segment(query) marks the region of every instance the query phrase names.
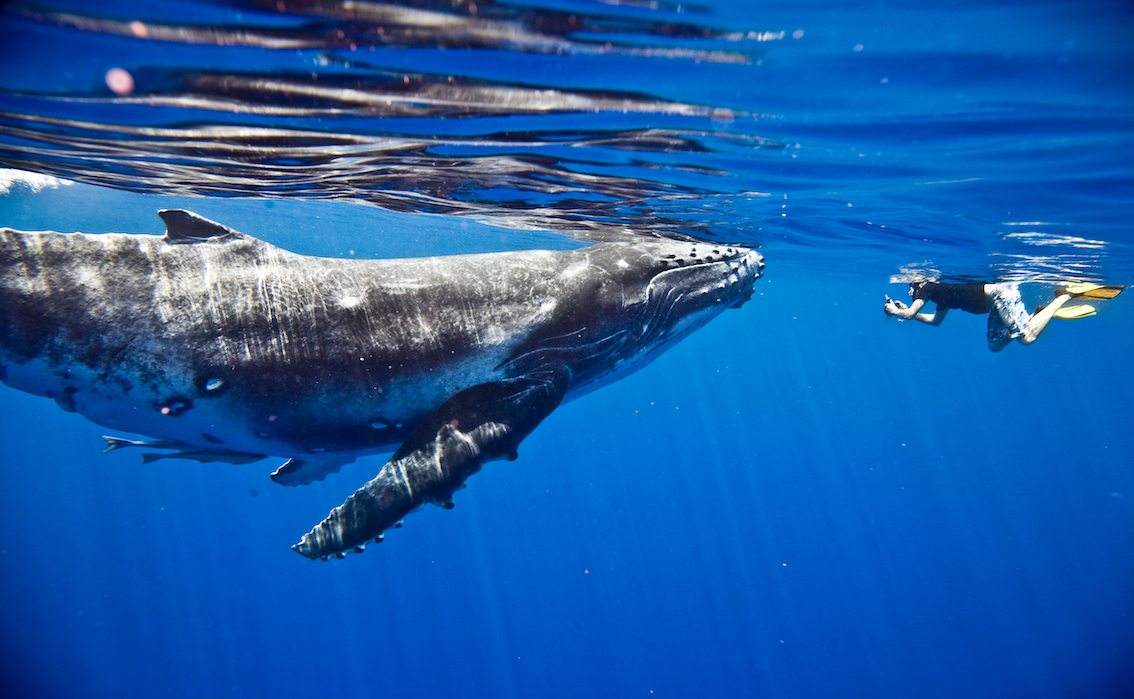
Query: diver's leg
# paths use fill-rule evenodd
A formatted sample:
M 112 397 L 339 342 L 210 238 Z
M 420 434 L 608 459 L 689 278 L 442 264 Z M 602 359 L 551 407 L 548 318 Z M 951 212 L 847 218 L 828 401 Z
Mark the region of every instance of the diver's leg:
M 1022 334 L 1022 329 L 1014 332 L 1010 317 L 1006 319 L 1001 313 L 995 288 L 989 284 L 986 289 L 993 288 L 989 296 L 990 311 L 988 315 L 987 330 L 987 338 L 990 351 L 999 352 L 1009 345 L 1014 338 Z M 1027 316 L 1026 311 L 1022 317 L 1017 318 L 1017 325 L 1025 325 Z
M 1026 332 L 1016 339 L 1024 345 L 1030 344 L 1038 338 L 1058 310 L 1068 301 L 1073 298 L 1071 294 L 1064 294 L 1057 297 L 1045 307 L 1038 311 L 1029 318 Z

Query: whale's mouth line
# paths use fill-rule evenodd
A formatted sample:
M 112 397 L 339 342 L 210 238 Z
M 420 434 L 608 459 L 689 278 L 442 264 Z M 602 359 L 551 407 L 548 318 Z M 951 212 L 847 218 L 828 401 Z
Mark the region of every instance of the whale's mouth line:
M 629 334 L 629 330 L 621 329 L 616 332 L 578 344 L 542 344 L 532 350 L 513 356 L 497 365 L 496 371 L 506 370 L 510 367 L 521 367 L 526 360 L 538 360 L 538 363 L 561 361 L 570 364 L 604 359 L 617 351 L 621 340 Z M 547 339 L 556 340 L 566 340 L 585 331 L 586 326 L 563 335 Z
M 682 302 L 699 293 L 710 294 L 713 302 L 701 302 L 707 307 L 724 304 L 724 308 L 737 307 L 752 297 L 752 282 L 760 276 L 760 271 L 751 272 L 750 250 L 731 248 L 728 258 L 710 260 L 698 258 L 697 267 L 724 266 L 717 281 L 706 284 L 697 284 L 682 288 L 678 285 L 669 285 L 660 294 L 655 285 L 657 278 L 684 270 L 693 271 L 693 266 L 679 265 L 660 271 L 648 285 L 646 307 L 640 316 L 632 320 L 634 329 L 623 328 L 599 338 L 591 338 L 572 344 L 571 340 L 582 337 L 589 329 L 585 326 L 548 338 L 537 347 L 510 358 L 495 368 L 501 370 L 521 365 L 527 360 L 566 360 L 573 364 L 603 359 L 616 353 L 623 347 L 647 348 L 666 345 L 672 332 L 687 314 L 679 309 Z M 730 300 L 729 292 L 742 284 L 748 289 Z M 699 326 L 708 321 L 707 317 L 696 325 Z M 753 279 L 747 279 L 750 272 Z

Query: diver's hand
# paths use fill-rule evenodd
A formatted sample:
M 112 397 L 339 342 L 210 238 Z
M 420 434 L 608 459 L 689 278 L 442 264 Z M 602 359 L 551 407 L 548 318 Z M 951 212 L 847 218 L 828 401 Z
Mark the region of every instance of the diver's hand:
M 884 307 L 884 312 L 889 316 L 895 315 L 897 311 L 906 310 L 908 307 L 903 303 L 887 297 Z

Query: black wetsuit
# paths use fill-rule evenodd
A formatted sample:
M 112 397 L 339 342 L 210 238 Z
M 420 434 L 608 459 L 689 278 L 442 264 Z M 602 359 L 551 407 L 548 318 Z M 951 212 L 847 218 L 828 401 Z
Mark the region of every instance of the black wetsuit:
M 985 286 L 984 282 L 961 284 L 926 282 L 914 292 L 913 300 L 921 299 L 935 302 L 940 309 L 957 309 L 976 314 L 986 314 L 990 312 L 991 308 L 984 290 Z

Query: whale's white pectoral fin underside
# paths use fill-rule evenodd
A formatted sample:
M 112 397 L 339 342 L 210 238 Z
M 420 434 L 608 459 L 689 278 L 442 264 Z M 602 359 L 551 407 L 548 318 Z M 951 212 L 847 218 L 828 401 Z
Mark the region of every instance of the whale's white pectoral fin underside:
M 489 460 L 515 459 L 517 446 L 559 405 L 567 390 L 569 374 L 565 367 L 557 365 L 514 379 L 477 385 L 452 396 L 412 433 L 375 478 L 354 493 L 292 548 L 310 559 L 344 556 L 347 552 L 361 552 L 369 541 L 381 542 L 384 530 L 399 524 L 403 517 L 429 501 L 450 509 L 453 494 Z
M 304 459 L 292 458 L 278 468 L 271 476 L 272 480 L 278 484 L 291 486 L 306 485 L 312 482 L 324 480 L 327 475 L 338 472 L 344 465 L 355 462 L 355 457 L 338 458 Z

